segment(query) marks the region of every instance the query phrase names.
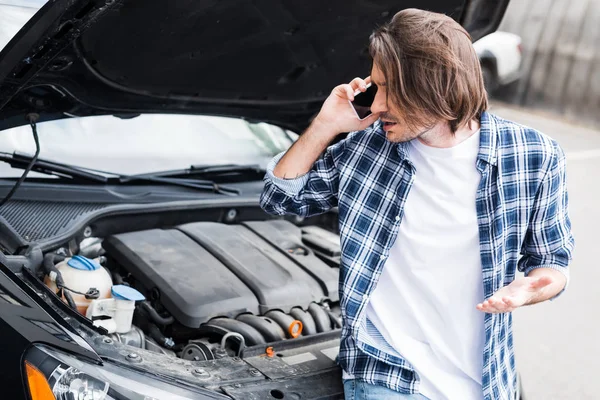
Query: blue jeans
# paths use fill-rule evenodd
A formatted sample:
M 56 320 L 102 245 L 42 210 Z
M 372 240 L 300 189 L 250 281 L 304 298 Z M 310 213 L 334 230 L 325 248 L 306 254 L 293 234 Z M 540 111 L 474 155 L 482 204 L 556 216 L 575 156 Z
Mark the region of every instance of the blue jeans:
M 418 394 L 406 394 L 400 393 L 382 386 L 371 385 L 363 381 L 352 379 L 344 380 L 344 388 L 345 400 L 428 400 L 425 396 Z

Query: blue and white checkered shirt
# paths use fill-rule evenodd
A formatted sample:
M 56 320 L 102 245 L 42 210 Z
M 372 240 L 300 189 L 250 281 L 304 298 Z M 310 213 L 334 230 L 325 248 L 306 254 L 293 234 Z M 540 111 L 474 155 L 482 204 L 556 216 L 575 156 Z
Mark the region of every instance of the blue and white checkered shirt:
M 379 121 L 368 129 L 350 134 L 343 140 L 329 148 L 306 175 L 292 180 L 279 179 L 271 173 L 282 153 L 272 161 L 267 172 L 261 205 L 265 211 L 276 215 L 293 214 L 308 217 L 338 207 L 340 238 L 342 254 L 340 273 L 340 303 L 344 321 L 338 361 L 346 372 L 369 383 L 381 385 L 405 393 L 419 393 L 419 378 L 410 364 L 390 346 L 365 316 L 366 306 L 375 287 L 391 248 L 396 239 L 403 214 L 403 208 L 416 172 L 409 158 L 407 143 L 389 143 Z M 480 146 L 476 166 L 481 176 L 476 202 L 479 228 L 484 290 L 486 298 L 515 279 L 517 269 L 526 275 L 536 268 L 553 268 L 567 275 L 574 244 L 568 212 L 565 155 L 555 141 L 537 131 L 484 112 L 481 119 Z M 486 400 L 515 399 L 516 377 L 512 331 L 512 314 L 485 314 L 485 340 L 482 376 L 482 398 Z

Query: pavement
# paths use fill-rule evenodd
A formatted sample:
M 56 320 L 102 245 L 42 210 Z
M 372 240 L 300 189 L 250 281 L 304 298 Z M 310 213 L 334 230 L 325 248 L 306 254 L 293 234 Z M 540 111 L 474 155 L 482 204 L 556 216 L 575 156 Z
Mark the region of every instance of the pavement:
M 514 327 L 517 369 L 521 372 L 526 400 L 600 399 L 600 343 L 598 339 L 600 331 L 599 313 L 595 306 L 600 305 L 600 291 L 596 285 L 600 282 L 600 266 L 596 259 L 600 247 L 598 231 L 600 220 L 600 209 L 597 197 L 600 193 L 600 131 L 559 119 L 549 114 L 538 113 L 494 102 L 491 112 L 510 120 L 535 128 L 556 139 L 567 154 L 567 176 L 571 217 L 576 243 L 569 287 L 560 297 L 554 300 L 516 310 L 514 314 Z

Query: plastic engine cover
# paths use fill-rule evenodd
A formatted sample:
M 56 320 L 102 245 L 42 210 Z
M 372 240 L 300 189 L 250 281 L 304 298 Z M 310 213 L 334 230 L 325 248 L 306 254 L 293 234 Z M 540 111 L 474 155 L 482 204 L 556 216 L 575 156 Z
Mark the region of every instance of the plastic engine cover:
M 243 312 L 263 314 L 272 309 L 280 309 L 287 313 L 294 307 L 307 308 L 311 302 L 325 299 L 338 300 L 338 268 L 332 268 L 319 259 L 311 249 L 302 244 L 302 231 L 288 221 L 263 221 L 236 225 L 229 225 L 212 222 L 200 222 L 183 225 L 167 230 L 150 230 L 114 235 L 104 240 L 104 247 L 108 255 L 120 264 L 147 288 L 157 287 L 161 293 L 161 303 L 181 323 L 190 327 L 196 327 L 216 316 L 234 317 Z
M 258 299 L 261 313 L 277 308 L 287 312 L 295 306 L 307 307 L 313 301 L 319 302 L 331 296 L 326 287 L 320 283 L 321 279 L 315 279 L 316 274 L 310 270 L 310 265 L 305 265 L 297 262 L 287 250 L 268 242 L 244 225 L 228 225 L 211 222 L 200 222 L 180 226 L 177 228 L 190 236 L 216 257 L 242 280 L 254 293 Z M 306 253 L 302 257 L 314 263 L 330 274 L 328 280 L 337 283 L 337 271 L 323 263 L 306 248 L 301 246 Z M 276 226 L 272 226 L 272 230 L 276 231 Z M 337 298 L 337 292 L 331 293 Z M 283 239 L 287 239 L 287 235 L 283 235 Z
M 191 327 L 196 327 L 212 317 L 220 315 L 233 317 L 239 313 L 248 311 L 258 313 L 258 301 L 250 289 L 218 260 L 208 252 L 179 230 L 162 230 L 156 229 L 144 231 L 121 234 L 109 237 L 104 241 L 103 245 L 108 254 L 127 270 L 148 289 L 157 287 L 161 293 L 160 301 L 169 312 L 182 324 Z
M 282 251 L 292 260 L 318 281 L 327 294 L 330 300 L 335 301 L 339 300 L 338 290 L 339 288 L 338 282 L 339 268 L 332 268 L 315 256 L 315 250 L 321 250 L 321 244 L 317 245 L 309 240 L 317 236 L 311 232 L 319 232 L 321 235 L 328 234 L 337 238 L 337 245 L 339 249 L 339 237 L 336 235 L 316 226 L 309 227 L 309 233 L 288 221 L 282 220 L 275 220 L 273 221 L 260 221 L 244 222 L 243 225 Z M 328 242 L 320 237 L 314 242 Z M 310 244 L 310 248 L 305 245 L 305 243 Z

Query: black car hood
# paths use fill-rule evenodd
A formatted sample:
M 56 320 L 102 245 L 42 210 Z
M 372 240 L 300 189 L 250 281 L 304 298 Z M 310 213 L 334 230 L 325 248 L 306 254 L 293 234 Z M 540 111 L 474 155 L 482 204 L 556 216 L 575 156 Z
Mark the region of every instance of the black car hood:
M 509 0 L 381 0 L 377 1 L 321 0 L 226 0 L 155 0 L 151 1 L 117 0 L 49 0 L 0 53 L 0 130 L 26 123 L 25 115 L 33 111 L 41 115 L 41 121 L 76 116 L 111 114 L 127 116 L 143 113 L 184 113 L 234 116 L 271 122 L 300 132 L 318 111 L 325 97 L 335 85 L 369 73 L 371 62 L 367 50 L 369 34 L 403 8 L 416 7 L 448 14 L 467 28 L 474 40 L 497 29 Z

